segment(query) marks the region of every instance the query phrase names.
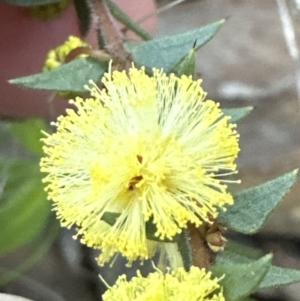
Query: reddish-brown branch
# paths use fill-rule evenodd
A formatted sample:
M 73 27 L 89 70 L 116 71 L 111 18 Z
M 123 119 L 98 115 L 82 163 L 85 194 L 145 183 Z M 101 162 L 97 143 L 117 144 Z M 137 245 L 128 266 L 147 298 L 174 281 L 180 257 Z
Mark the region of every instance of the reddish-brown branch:
M 123 40 L 120 32 L 115 25 L 111 15 L 104 0 L 88 0 L 96 22 L 98 28 L 101 33 L 101 36 L 105 45 L 105 48 L 112 58 L 117 61 L 121 69 L 125 69 L 129 68 L 132 61 L 131 56 L 125 49 L 123 44 Z
M 188 227 L 189 234 L 190 238 L 190 242 L 192 251 L 193 265 L 198 267 L 201 268 L 205 268 L 207 269 L 210 265 L 214 258 L 214 254 L 213 253 L 208 246 L 204 236 L 203 238 L 199 230 L 195 226 L 190 224 Z

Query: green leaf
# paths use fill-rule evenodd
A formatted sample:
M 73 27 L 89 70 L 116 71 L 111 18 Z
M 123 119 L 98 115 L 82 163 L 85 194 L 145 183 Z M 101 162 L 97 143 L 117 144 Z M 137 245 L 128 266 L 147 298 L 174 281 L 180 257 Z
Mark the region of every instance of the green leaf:
M 12 281 L 20 276 L 20 275 L 28 270 L 44 256 L 53 244 L 59 233 L 60 228 L 57 222 L 52 223 L 50 231 L 44 235 L 42 239 L 40 239 L 34 243 L 34 250 L 31 255 L 27 258 L 19 265 L 12 270 L 4 269 L 0 267 L 1 274 L 0 279 L 0 287 L 1 287 Z
M 10 125 L 10 129 L 13 135 L 26 147 L 31 151 L 38 155 L 39 155 L 43 154 L 42 147 L 42 143 L 40 139 L 45 136 L 42 133 L 42 131 L 46 131 L 47 129 L 46 123 L 43 120 L 39 119 L 26 119 L 28 120 L 11 122 Z
M 182 239 L 181 234 L 176 234 L 171 240 L 167 238 L 163 239 L 158 238 L 155 234 L 157 230 L 157 229 L 155 225 L 151 219 L 150 220 L 146 222 L 146 235 L 147 239 L 162 242 L 176 242 Z M 113 226 L 116 222 L 118 218 L 121 214 L 119 213 L 109 212 L 105 212 L 102 217 L 101 220 L 102 220 L 111 226 Z
M 17 84 L 26 87 L 36 89 L 40 89 L 62 91 L 82 92 L 87 91 L 84 89 L 84 85 L 88 84 L 88 81 L 91 80 L 98 82 L 101 78 L 108 67 L 108 62 L 101 62 L 93 58 L 89 57 L 84 58 L 79 58 L 68 63 L 60 66 L 50 71 L 28 76 L 10 80 L 9 82 L 13 84 Z
M 269 269 L 271 265 L 272 255 L 267 255 L 257 261 L 253 261 L 249 264 L 218 264 L 211 266 L 210 270 L 212 271 L 213 276 L 221 278 L 224 277 L 220 280 L 220 284 L 224 289 L 224 294 L 225 300 L 235 301 L 239 301 L 248 296 L 256 290 L 262 280 L 265 276 Z
M 50 203 L 46 201 L 46 195 L 41 182 L 41 177 L 38 164 L 29 162 L 13 162 L 5 173 L 9 175 L 1 197 L 0 202 L 0 257 L 20 246 L 32 240 L 43 229 L 45 224 L 47 221 L 51 211 Z M 4 168 L 4 159 L 1 162 L 1 167 Z
M 234 108 L 227 109 L 223 109 L 224 114 L 227 115 L 231 116 L 230 122 L 234 123 L 242 119 L 248 115 L 253 109 L 253 107 L 249 106 L 248 107 Z
M 171 71 L 171 73 L 173 73 L 180 77 L 180 76 L 185 75 L 190 76 L 188 75 L 194 76 L 195 70 L 195 48 L 191 49 L 189 53 L 179 61 Z
M 109 212 L 105 212 L 102 217 L 101 220 L 102 220 L 111 226 L 113 226 L 116 222 L 118 218 L 121 214 L 119 213 Z
M 152 36 L 145 30 L 136 22 L 134 21 L 117 6 L 114 2 L 110 0 L 106 0 L 107 6 L 114 17 L 116 19 L 126 26 L 129 29 L 140 37 L 145 40 L 151 40 Z
M 226 244 L 226 251 L 233 252 L 249 258 L 256 259 L 257 259 L 263 256 L 264 254 L 262 250 L 260 249 L 251 247 L 246 245 L 242 242 L 237 242 L 232 240 L 228 240 Z
M 86 35 L 89 29 L 90 29 L 91 21 L 91 15 L 90 8 L 86 0 L 74 0 L 74 4 L 76 11 L 79 24 L 80 31 L 82 35 Z
M 298 270 L 284 268 L 275 266 L 271 266 L 269 270 L 263 279 L 258 288 L 263 289 L 281 286 L 291 284 L 300 281 L 300 271 Z M 245 256 L 228 251 L 223 252 L 218 254 L 217 259 L 216 257 L 216 262 L 221 264 L 225 264 L 232 263 L 230 264 L 242 263 L 253 264 L 254 260 Z
M 226 247 L 226 250 L 217 254 L 216 259 L 216 264 L 248 264 L 256 261 L 256 259 L 250 258 L 237 253 L 230 250 L 229 252 Z
M 181 59 L 187 55 L 194 44 L 196 39 L 195 49 L 198 49 L 208 42 L 218 31 L 225 20 L 221 20 L 197 29 L 180 34 L 159 38 L 138 44 L 136 47 L 132 47 L 130 50 L 136 64 L 150 68 L 156 67 L 159 68 L 163 68 L 166 73 L 169 73 L 172 69 Z
M 282 176 L 260 185 L 240 192 L 234 196 L 234 205 L 228 207 L 226 211 L 221 210 L 218 218 L 219 222 L 226 224 L 230 228 L 238 232 L 246 234 L 251 234 L 257 232 L 262 226 L 270 214 L 289 191 L 296 181 L 297 179 L 297 174 L 298 170 L 295 170 Z
M 261 289 L 276 287 L 291 284 L 300 281 L 300 271 L 298 270 L 283 268 L 275 266 L 272 266 L 267 274 L 264 278 L 259 287 Z
M 190 242 L 190 238 L 187 230 L 183 228 L 181 233 L 177 235 L 178 239 L 177 240 L 178 246 L 178 250 L 181 256 L 185 270 L 189 271 L 192 266 L 193 262 L 192 251 Z
M 57 3 L 61 1 L 62 0 L 2 0 L 5 2 L 13 5 L 20 6 L 31 6 L 44 5 L 48 4 Z

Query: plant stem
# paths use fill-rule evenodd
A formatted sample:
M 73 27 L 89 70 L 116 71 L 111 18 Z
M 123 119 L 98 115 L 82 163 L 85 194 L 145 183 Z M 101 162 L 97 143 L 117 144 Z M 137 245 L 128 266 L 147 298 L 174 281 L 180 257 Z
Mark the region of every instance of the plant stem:
M 105 0 L 88 0 L 89 4 L 94 15 L 98 30 L 100 33 L 99 41 L 100 39 L 100 45 L 103 41 L 105 48 L 114 60 L 117 60 L 120 69 L 126 69 L 130 67 L 132 61 L 131 56 L 125 49 L 123 43 L 122 37 L 120 32 L 115 25 L 108 8 L 107 7 Z
M 125 25 L 126 30 L 129 29 L 135 33 L 140 37 L 145 40 L 151 40 L 152 36 L 145 30 L 136 22 L 134 21 L 117 6 L 114 2 L 110 0 L 106 0 L 107 6 L 113 16 L 119 21 Z
M 193 265 L 198 267 L 207 269 L 210 265 L 213 260 L 213 254 L 206 242 L 205 237 L 202 237 L 201 232 L 193 225 L 189 225 L 188 228 L 190 240 L 191 249 L 193 261 Z
M 184 267 L 187 270 L 185 271 L 189 271 L 191 266 L 192 266 L 193 261 L 191 247 L 189 241 L 188 231 L 184 229 L 183 229 L 179 236 L 178 241 L 178 248 L 179 252 L 181 255 Z

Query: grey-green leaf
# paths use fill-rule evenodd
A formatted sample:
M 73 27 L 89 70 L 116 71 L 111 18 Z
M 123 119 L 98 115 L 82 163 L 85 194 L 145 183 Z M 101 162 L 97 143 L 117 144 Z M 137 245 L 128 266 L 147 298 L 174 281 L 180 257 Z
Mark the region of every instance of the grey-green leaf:
M 44 131 L 48 130 L 44 120 L 38 119 L 28 119 L 26 120 L 12 122 L 10 123 L 10 127 L 11 131 L 16 138 L 28 149 L 38 155 L 39 155 L 43 154 L 41 138 L 43 137 L 42 130 Z
M 247 107 L 233 108 L 223 109 L 224 114 L 227 115 L 231 116 L 230 122 L 234 123 L 242 119 L 248 115 L 253 109 L 253 107 L 249 106 Z
M 258 288 L 263 289 L 281 286 L 291 284 L 300 281 L 300 271 L 298 270 L 284 268 L 275 266 L 271 266 L 268 272 L 263 279 Z M 230 251 L 224 251 L 226 252 L 219 253 L 215 261 L 220 264 L 229 264 L 244 263 L 250 264 L 255 261 L 252 259 Z
M 226 244 L 226 251 L 233 252 L 242 256 L 244 256 L 253 259 L 257 259 L 263 256 L 265 254 L 264 253 L 261 249 L 248 246 L 243 243 L 243 241 L 239 242 L 234 241 L 230 239 L 229 239 Z
M 60 2 L 62 0 L 4 0 L 4 2 L 14 5 L 19 6 L 30 6 L 45 5 L 49 4 L 56 3 Z
M 111 13 L 114 17 L 114 18 L 118 20 L 123 24 L 129 29 L 135 33 L 144 40 L 151 40 L 152 36 L 145 30 L 138 23 L 133 20 L 125 13 L 119 7 L 115 2 L 110 0 L 106 0 L 107 5 Z
M 267 274 L 264 278 L 259 287 L 260 288 L 262 289 L 276 287 L 291 284 L 300 281 L 300 272 L 299 270 L 283 268 L 275 266 L 272 266 Z
M 185 56 L 172 68 L 171 73 L 173 73 L 180 77 L 180 76 L 184 75 L 191 76 L 189 75 L 194 76 L 195 70 L 195 50 L 193 47 L 186 56 Z
M 270 268 L 272 256 L 271 255 L 267 255 L 262 258 L 249 264 L 218 264 L 211 266 L 210 270 L 212 271 L 213 276 L 218 277 L 223 277 L 220 281 L 221 286 L 224 288 L 224 294 L 225 300 L 235 301 L 239 301 L 248 296 L 256 290 Z
M 218 31 L 225 20 L 221 20 L 197 29 L 172 36 L 168 36 L 141 43 L 136 46 L 131 48 L 130 50 L 136 64 L 150 68 L 156 67 L 159 68 L 163 68 L 165 72 L 169 73 L 172 69 L 183 57 L 187 55 L 194 44 L 196 40 L 195 48 L 198 49 L 208 42 Z
M 98 82 L 108 68 L 108 62 L 101 62 L 93 58 L 89 57 L 79 58 L 68 63 L 60 66 L 50 71 L 19 78 L 8 81 L 13 84 L 17 84 L 28 88 L 50 90 L 62 91 L 85 92 L 84 85 L 88 84 L 88 81 L 91 80 Z
M 282 176 L 260 185 L 240 192 L 234 196 L 234 205 L 228 207 L 226 212 L 221 210 L 218 219 L 220 222 L 225 224 L 230 228 L 238 232 L 246 234 L 251 234 L 257 232 L 263 225 L 269 215 L 289 191 L 296 181 L 297 179 L 297 174 L 298 170 L 295 170 Z
M 216 263 L 219 264 L 246 264 L 250 263 L 255 260 L 246 256 L 239 254 L 230 250 L 229 252 L 226 247 L 226 250 L 217 254 L 216 259 Z
M 0 257 L 11 251 L 30 241 L 38 235 L 43 229 L 47 221 L 51 211 L 50 203 L 46 201 L 46 195 L 41 182 L 41 175 L 37 163 L 17 161 L 18 162 L 12 162 L 5 172 L 8 176 L 7 182 L 5 183 L 3 192 L 0 199 Z M 6 162 L 3 158 L 0 163 L 2 169 L 5 168 Z

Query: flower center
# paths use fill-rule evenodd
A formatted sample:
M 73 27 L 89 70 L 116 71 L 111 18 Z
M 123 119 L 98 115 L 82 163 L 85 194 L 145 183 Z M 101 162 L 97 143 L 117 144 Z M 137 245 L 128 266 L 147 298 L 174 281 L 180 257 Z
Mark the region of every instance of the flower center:
M 128 190 L 133 190 L 135 189 L 137 184 L 143 179 L 143 176 L 141 175 L 137 176 L 134 177 L 130 180 Z
M 128 190 L 133 190 L 135 189 L 137 184 L 143 179 L 143 176 L 141 175 L 139 175 L 134 177 L 130 180 L 128 188 Z M 141 155 L 137 155 L 137 159 L 140 164 L 142 164 L 143 160 L 143 157 Z

